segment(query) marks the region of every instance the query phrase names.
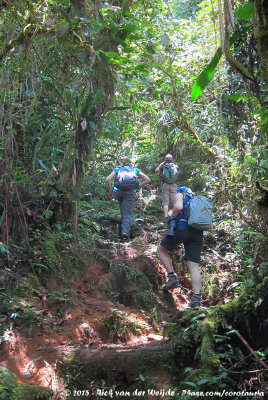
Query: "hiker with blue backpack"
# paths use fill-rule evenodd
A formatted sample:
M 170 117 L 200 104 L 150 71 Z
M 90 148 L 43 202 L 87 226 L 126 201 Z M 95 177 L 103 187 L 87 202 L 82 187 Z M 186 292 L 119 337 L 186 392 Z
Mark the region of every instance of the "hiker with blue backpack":
M 163 292 L 176 288 L 180 286 L 177 275 L 174 271 L 170 254 L 178 245 L 183 243 L 185 251 L 185 255 L 190 273 L 193 293 L 189 306 L 190 308 L 200 307 L 201 298 L 200 294 L 201 286 L 201 275 L 199 267 L 201 253 L 203 241 L 203 230 L 209 230 L 212 226 L 212 216 L 213 204 L 206 196 L 196 196 L 192 189 L 188 187 L 183 186 L 178 189 L 176 194 L 172 213 L 168 220 L 169 230 L 162 240 L 158 248 L 158 252 L 161 262 L 164 266 L 168 274 L 168 280 L 162 287 Z
M 156 168 L 155 173 L 160 175 L 162 179 L 162 201 L 164 216 L 166 221 L 168 221 L 169 209 L 170 206 L 173 207 L 174 201 L 178 186 L 177 183 L 179 175 L 179 169 L 177 165 L 173 161 L 173 157 L 171 154 L 167 154 L 164 161 Z
M 117 166 L 112 172 L 106 179 L 106 183 L 108 187 L 108 194 L 111 199 L 114 198 L 118 200 L 122 221 L 121 236 L 123 240 L 128 240 L 130 236 L 131 225 L 133 220 L 133 210 L 135 202 L 136 194 L 137 190 L 151 182 L 150 178 L 142 172 L 139 168 L 132 166 L 129 158 L 125 156 L 122 161 L 122 165 Z M 111 180 L 114 180 L 114 187 L 112 188 Z M 144 180 L 140 183 L 138 178 Z

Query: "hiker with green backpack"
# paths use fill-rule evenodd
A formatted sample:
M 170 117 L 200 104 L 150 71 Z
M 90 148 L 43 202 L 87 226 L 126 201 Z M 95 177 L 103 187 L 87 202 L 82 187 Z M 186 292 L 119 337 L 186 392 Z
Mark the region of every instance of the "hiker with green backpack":
M 200 307 L 201 299 L 200 293 L 201 287 L 201 276 L 199 266 L 203 240 L 203 231 L 211 229 L 212 225 L 212 215 L 213 205 L 210 199 L 204 196 L 196 196 L 192 189 L 183 185 L 177 191 L 171 216 L 168 218 L 169 230 L 162 240 L 158 248 L 158 252 L 161 262 L 164 266 L 168 274 L 168 279 L 161 289 L 165 292 L 180 286 L 177 275 L 174 271 L 170 253 L 179 245 L 183 243 L 185 251 L 185 260 L 187 260 L 188 266 L 190 272 L 193 294 L 189 306 L 190 308 Z
M 179 169 L 177 165 L 173 161 L 173 157 L 171 154 L 167 154 L 164 161 L 156 168 L 155 173 L 160 175 L 162 179 L 162 201 L 164 216 L 166 221 L 168 220 L 169 210 L 169 206 L 172 209 L 178 185 L 177 185 L 179 174 Z

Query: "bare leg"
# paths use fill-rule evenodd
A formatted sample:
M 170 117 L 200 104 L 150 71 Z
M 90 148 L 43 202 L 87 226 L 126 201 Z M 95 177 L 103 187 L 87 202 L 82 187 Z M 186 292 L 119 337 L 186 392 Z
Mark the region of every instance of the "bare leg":
M 168 217 L 168 213 L 169 209 L 168 205 L 164 205 L 163 208 L 164 216 L 167 217 Z
M 162 290 L 165 292 L 171 289 L 172 289 L 176 288 L 180 286 L 179 282 L 177 278 L 177 274 L 176 273 L 175 274 L 173 269 L 172 260 L 169 254 L 169 253 L 170 252 L 160 245 L 158 248 L 158 252 L 160 259 L 161 263 L 163 264 L 165 268 L 168 273 L 168 279 L 166 283 L 162 286 Z
M 188 265 L 191 277 L 192 288 L 195 295 L 196 294 L 200 294 L 201 286 L 201 276 L 199 268 L 199 264 L 191 261 L 188 261 Z
M 172 260 L 169 254 L 169 251 L 165 249 L 165 248 L 160 245 L 158 248 L 158 252 L 160 260 L 163 265 L 168 273 L 173 272 L 174 272 L 172 262 Z

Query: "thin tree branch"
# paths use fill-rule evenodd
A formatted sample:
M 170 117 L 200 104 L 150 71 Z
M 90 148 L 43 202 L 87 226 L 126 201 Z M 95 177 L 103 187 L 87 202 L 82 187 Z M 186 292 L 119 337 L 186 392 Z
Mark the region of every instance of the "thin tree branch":
M 259 358 L 259 357 L 247 342 L 243 337 L 237 330 L 236 333 L 237 335 L 244 344 L 248 349 L 251 353 L 259 362 L 267 371 L 268 369 L 268 365 L 263 361 Z

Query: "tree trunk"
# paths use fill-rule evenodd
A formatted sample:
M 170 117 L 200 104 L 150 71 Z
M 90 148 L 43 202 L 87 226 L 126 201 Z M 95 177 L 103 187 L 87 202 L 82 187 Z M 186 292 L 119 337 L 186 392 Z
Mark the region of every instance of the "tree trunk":
M 256 9 L 255 18 L 255 35 L 257 42 L 258 46 L 258 50 L 259 56 L 261 60 L 261 74 L 262 78 L 268 87 L 268 4 L 266 0 L 255 0 Z

